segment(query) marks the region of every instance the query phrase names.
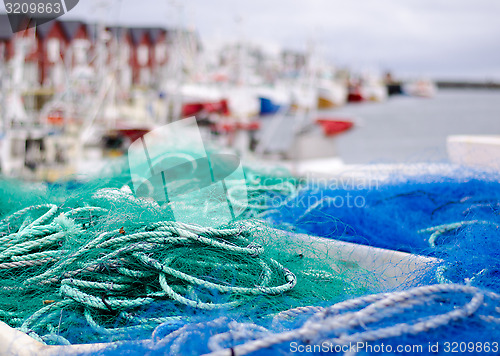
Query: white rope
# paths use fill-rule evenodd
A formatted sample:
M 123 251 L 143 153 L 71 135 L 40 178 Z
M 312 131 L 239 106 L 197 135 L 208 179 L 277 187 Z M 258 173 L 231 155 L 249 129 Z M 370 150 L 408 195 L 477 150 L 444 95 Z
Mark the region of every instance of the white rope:
M 429 331 L 448 324 L 453 321 L 464 319 L 478 312 L 479 307 L 486 305 L 484 297 L 488 297 L 498 304 L 500 296 L 494 293 L 484 292 L 475 287 L 453 284 L 442 285 L 438 284 L 414 288 L 407 291 L 372 295 L 354 299 L 339 303 L 327 308 L 318 308 L 319 312 L 315 314 L 300 328 L 280 333 L 271 335 L 236 346 L 230 349 L 216 350 L 207 355 L 218 356 L 244 355 L 279 344 L 296 340 L 306 343 L 316 343 L 329 342 L 333 344 L 345 345 L 350 343 L 375 341 L 408 334 L 416 334 Z M 396 314 L 408 313 L 408 309 L 418 306 L 423 306 L 447 293 L 471 295 L 471 299 L 461 307 L 456 307 L 445 313 L 415 320 L 414 324 L 409 321 L 376 329 L 368 326 Z M 274 318 L 277 320 L 313 311 L 315 307 L 296 308 L 279 314 Z M 495 322 L 500 319 L 491 316 L 478 315 L 485 321 Z M 348 334 L 347 330 L 359 330 L 363 331 Z M 358 311 L 349 311 L 361 307 Z

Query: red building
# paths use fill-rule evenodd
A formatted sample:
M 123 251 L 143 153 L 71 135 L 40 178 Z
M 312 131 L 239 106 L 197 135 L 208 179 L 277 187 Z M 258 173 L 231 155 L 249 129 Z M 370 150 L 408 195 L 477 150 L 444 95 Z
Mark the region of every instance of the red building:
M 160 88 L 163 77 L 164 69 L 168 63 L 173 31 L 158 27 L 123 27 L 111 26 L 105 28 L 105 34 L 99 32 L 98 26 L 79 21 L 54 20 L 35 27 L 29 28 L 25 31 L 13 34 L 7 14 L 0 14 L 0 58 L 6 63 L 14 59 L 16 52 L 20 55 L 24 56 L 23 83 L 29 83 L 30 87 L 43 87 L 57 90 L 65 86 L 68 77 L 74 68 L 80 66 L 90 66 L 98 73 L 102 71 L 115 71 L 120 88 L 126 90 L 134 86 Z M 18 53 L 22 47 L 22 54 Z

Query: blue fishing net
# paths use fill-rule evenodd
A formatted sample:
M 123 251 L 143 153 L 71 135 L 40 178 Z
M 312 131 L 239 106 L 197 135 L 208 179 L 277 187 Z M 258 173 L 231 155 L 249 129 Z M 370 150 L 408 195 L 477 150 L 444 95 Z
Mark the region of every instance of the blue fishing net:
M 500 286 L 498 276 L 500 264 L 499 253 L 500 241 L 500 184 L 495 174 L 479 179 L 462 177 L 458 172 L 456 178 L 437 178 L 431 183 L 427 175 L 412 178 L 394 183 L 389 182 L 373 184 L 358 183 L 363 189 L 356 189 L 356 184 L 342 188 L 336 182 L 333 190 L 329 184 L 311 184 L 303 188 L 295 199 L 287 202 L 269 214 L 268 219 L 279 225 L 293 226 L 296 230 L 319 236 L 394 250 L 435 257 L 445 261 L 440 278 L 443 282 L 468 283 L 500 292 Z

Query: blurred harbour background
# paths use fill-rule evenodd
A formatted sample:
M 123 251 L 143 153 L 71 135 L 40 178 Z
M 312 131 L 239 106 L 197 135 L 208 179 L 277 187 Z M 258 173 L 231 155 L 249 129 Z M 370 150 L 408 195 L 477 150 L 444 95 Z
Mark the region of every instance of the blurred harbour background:
M 1 89 L 0 166 L 1 174 L 39 180 L 51 180 L 101 167 L 114 158 L 125 157 L 130 143 L 158 127 L 194 115 L 205 139 L 238 153 L 241 157 L 290 163 L 326 159 L 345 164 L 443 162 L 448 160 L 447 139 L 454 135 L 500 135 L 500 51 L 497 45 L 500 26 L 493 15 L 500 5 L 486 0 L 475 6 L 463 1 L 437 6 L 429 2 L 411 2 L 405 5 L 392 0 L 376 5 L 366 0 L 347 4 L 337 1 L 248 2 L 237 4 L 224 0 L 207 3 L 196 0 L 186 1 L 103 1 L 74 2 L 69 12 L 53 20 L 40 13 L 13 13 L 6 7 L 0 17 L 0 83 Z

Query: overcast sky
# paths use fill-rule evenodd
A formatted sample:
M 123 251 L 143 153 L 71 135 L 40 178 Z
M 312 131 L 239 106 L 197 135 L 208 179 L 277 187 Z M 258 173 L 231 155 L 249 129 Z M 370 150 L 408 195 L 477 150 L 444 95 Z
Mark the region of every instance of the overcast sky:
M 110 23 L 126 23 L 134 25 L 153 25 L 172 26 L 178 23 L 196 28 L 205 46 L 209 46 L 226 40 L 233 41 L 241 38 L 268 46 L 279 45 L 291 49 L 305 49 L 307 41 L 313 41 L 318 51 L 339 66 L 350 66 L 357 69 L 385 71 L 389 69 L 397 76 L 427 76 L 437 78 L 468 78 L 500 80 L 500 0 L 240 0 L 113 0 L 107 11 L 96 11 L 96 4 L 103 0 L 80 0 L 80 4 L 65 18 L 98 19 L 100 15 Z

